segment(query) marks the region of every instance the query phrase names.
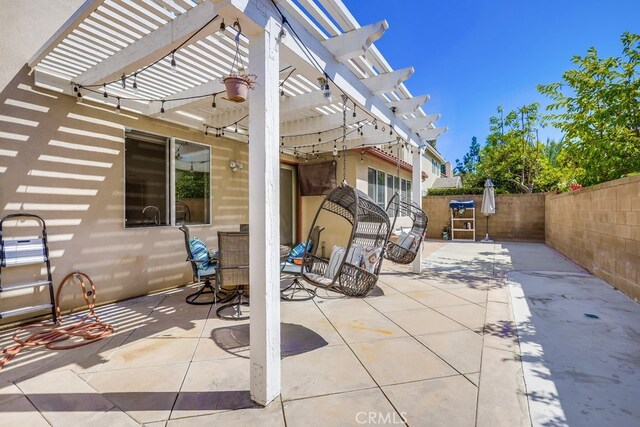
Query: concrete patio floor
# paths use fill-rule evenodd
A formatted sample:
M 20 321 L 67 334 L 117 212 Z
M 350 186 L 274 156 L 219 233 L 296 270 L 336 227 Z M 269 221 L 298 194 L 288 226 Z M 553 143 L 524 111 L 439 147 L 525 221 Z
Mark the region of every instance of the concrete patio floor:
M 282 395 L 265 409 L 254 406 L 249 397 L 248 322 L 230 322 L 217 319 L 212 306 L 189 306 L 183 299 L 193 289 L 184 288 L 104 306 L 98 310 L 102 319 L 116 326 L 116 334 L 105 340 L 77 349 L 57 352 L 43 349 L 25 349 L 0 372 L 0 425 L 33 426 L 110 425 L 191 426 L 203 425 L 318 426 L 377 424 L 405 424 L 419 426 L 516 426 L 532 424 L 508 284 L 513 272 L 550 271 L 562 274 L 585 274 L 582 269 L 543 244 L 523 243 L 449 243 L 426 241 L 422 275 L 410 274 L 410 267 L 385 263 L 377 288 L 368 299 L 337 298 L 324 292 L 310 302 L 282 302 Z M 10 330 L 0 334 L 0 347 L 10 344 Z

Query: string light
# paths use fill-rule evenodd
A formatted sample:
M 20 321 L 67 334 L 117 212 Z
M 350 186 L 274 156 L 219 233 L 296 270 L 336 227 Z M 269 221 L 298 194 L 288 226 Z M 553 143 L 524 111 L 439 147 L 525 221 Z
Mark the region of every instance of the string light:
M 135 94 L 138 90 L 137 79 L 137 73 L 135 73 L 134 76 L 133 85 L 132 83 L 132 88 Z
M 77 103 L 82 103 L 83 100 L 82 95 L 79 89 L 78 88 L 77 93 L 76 99 Z
M 215 112 L 217 108 L 216 103 L 216 95 L 218 94 L 214 93 L 213 95 L 213 99 L 211 107 L 212 107 L 212 111 Z
M 318 142 L 320 143 L 322 142 L 321 137 L 321 132 L 318 132 Z
M 375 130 L 378 130 L 378 126 L 377 119 L 376 120 L 375 118 L 374 123 Z
M 205 126 L 205 132 L 204 132 L 207 137 L 208 135 L 208 126 Z
M 116 111 L 115 109 L 116 114 L 120 114 L 121 112 L 121 102 L 120 97 L 117 97 L 117 102 Z
M 353 105 L 353 113 L 352 115 L 355 119 L 356 115 L 356 105 L 354 100 Z
M 176 72 L 177 74 L 177 64 L 175 58 L 175 49 L 171 54 L 171 59 L 170 64 L 171 72 L 175 74 Z
M 329 79 L 327 74 L 325 72 L 325 84 L 323 90 L 324 98 L 329 102 L 333 101 L 332 100 L 332 96 L 331 91 L 329 84 Z
M 160 101 L 162 102 L 160 112 L 163 117 L 164 117 L 165 111 L 164 105 L 165 101 L 164 100 Z
M 121 84 L 123 89 L 126 89 L 126 75 L 123 73 L 121 77 Z
M 104 93 L 103 91 L 104 102 L 107 103 L 109 95 L 108 94 L 106 88 L 106 82 L 105 84 L 104 82 L 103 87 Z
M 334 141 L 333 151 L 333 155 L 335 158 L 338 154 L 338 149 L 336 144 Z
M 224 32 L 226 28 L 226 26 L 223 18 L 222 21 L 219 28 L 220 28 L 220 31 Z

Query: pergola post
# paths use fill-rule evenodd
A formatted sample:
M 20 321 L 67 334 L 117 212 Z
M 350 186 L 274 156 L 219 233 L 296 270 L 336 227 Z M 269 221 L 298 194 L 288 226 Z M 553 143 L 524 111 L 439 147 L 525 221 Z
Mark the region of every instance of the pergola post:
M 412 200 L 422 209 L 422 156 L 420 148 L 415 148 L 413 153 L 412 186 Z M 421 273 L 422 245 L 417 248 L 417 253 L 412 265 L 412 271 L 415 273 Z
M 279 50 L 277 35 L 280 30 L 280 23 L 270 17 L 263 31 L 249 37 L 249 72 L 258 76 L 255 88 L 249 93 L 249 212 L 250 234 L 250 278 L 251 282 L 250 299 L 250 391 L 252 400 L 261 405 L 267 405 L 279 395 L 281 390 L 280 337 L 279 223 Z

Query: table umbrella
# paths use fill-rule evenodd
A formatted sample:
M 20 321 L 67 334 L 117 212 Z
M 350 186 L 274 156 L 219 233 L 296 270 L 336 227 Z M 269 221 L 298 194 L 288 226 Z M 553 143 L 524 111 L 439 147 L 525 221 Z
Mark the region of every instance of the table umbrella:
M 494 186 L 491 179 L 487 179 L 484 185 L 484 189 L 481 209 L 481 213 L 486 216 L 487 220 L 487 232 L 484 239 L 481 241 L 485 242 L 489 242 L 493 241 L 489 237 L 489 216 L 495 214 L 495 203 Z

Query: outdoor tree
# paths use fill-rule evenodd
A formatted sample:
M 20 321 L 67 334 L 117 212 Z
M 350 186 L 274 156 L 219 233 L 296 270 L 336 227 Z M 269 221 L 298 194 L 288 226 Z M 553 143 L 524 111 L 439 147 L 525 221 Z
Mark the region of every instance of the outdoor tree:
M 622 57 L 600 58 L 596 49 L 591 47 L 585 56 L 574 56 L 571 61 L 578 67 L 563 73 L 561 82 L 538 86 L 538 91 L 555 101 L 546 108 L 554 112 L 546 116 L 544 120 L 565 132 L 564 147 L 565 153 L 558 158 L 570 159 L 575 165 L 579 176 L 580 183 L 590 185 L 618 178 L 630 173 L 640 171 L 640 34 L 624 33 L 621 37 Z
M 475 173 L 476 167 L 480 160 L 480 150 L 481 148 L 475 136 L 473 136 L 471 142 L 469 150 L 464 156 L 462 161 L 456 158 L 456 165 L 454 171 L 458 174 L 462 175 L 466 175 L 471 173 Z
M 477 176 L 479 181 L 488 178 L 492 178 L 497 186 L 510 191 L 515 190 L 525 192 L 542 191 L 554 188 L 560 179 L 560 173 L 551 166 L 545 151 L 545 145 L 538 141 L 537 130 L 541 125 L 541 118 L 539 112 L 539 104 L 533 103 L 509 112 L 505 115 L 502 107 L 498 107 L 499 114 L 490 118 L 490 133 L 487 138 L 487 142 L 480 152 L 480 161 L 477 165 Z

